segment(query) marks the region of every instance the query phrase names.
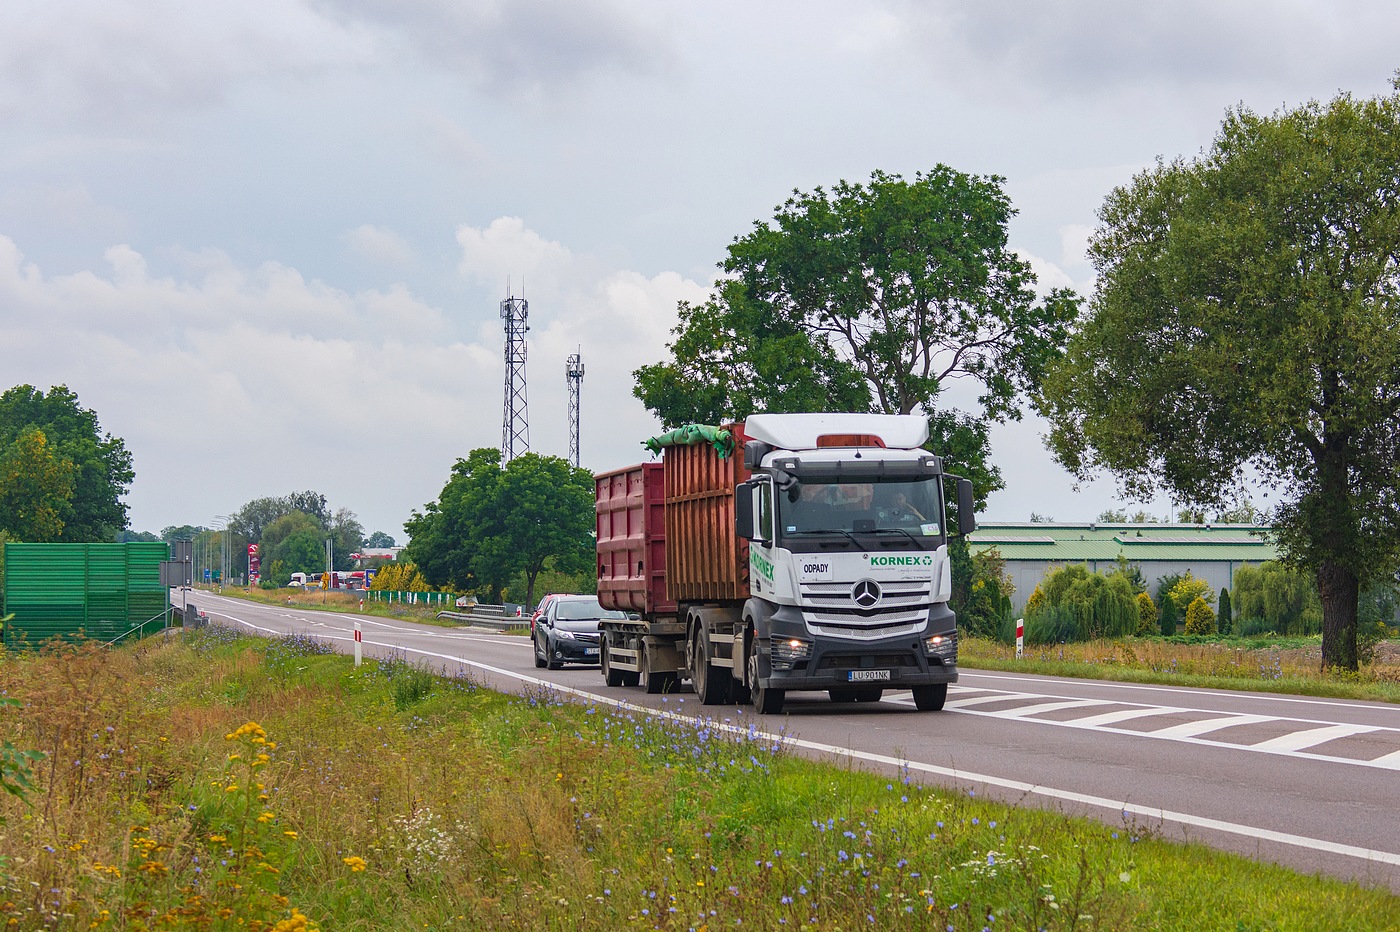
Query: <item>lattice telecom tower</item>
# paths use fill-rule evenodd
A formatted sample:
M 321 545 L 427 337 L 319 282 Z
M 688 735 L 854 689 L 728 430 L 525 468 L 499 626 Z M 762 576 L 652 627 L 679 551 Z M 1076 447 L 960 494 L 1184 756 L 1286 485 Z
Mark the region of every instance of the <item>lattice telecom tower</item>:
M 529 451 L 526 373 L 528 302 L 523 298 L 508 297 L 500 304 L 500 315 L 504 323 L 505 337 L 505 361 L 502 460 L 503 465 L 515 457 Z
M 569 356 L 566 363 L 566 377 L 568 385 L 569 455 L 569 461 L 575 467 L 580 466 L 580 394 L 585 368 L 581 358 L 581 347 L 580 351 Z

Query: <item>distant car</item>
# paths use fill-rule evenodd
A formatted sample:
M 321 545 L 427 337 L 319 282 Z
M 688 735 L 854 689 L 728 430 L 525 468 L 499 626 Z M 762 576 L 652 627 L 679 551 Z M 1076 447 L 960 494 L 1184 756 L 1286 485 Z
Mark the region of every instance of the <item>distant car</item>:
M 599 663 L 599 633 L 598 622 L 602 619 L 626 619 L 626 612 L 602 609 L 596 596 L 576 595 L 556 595 L 550 599 L 542 614 L 535 624 L 532 637 L 536 667 L 558 670 L 566 663 L 595 664 Z
M 538 603 L 531 616 L 530 621 L 530 628 L 532 635 L 535 629 L 536 623 L 541 617 L 552 600 L 559 598 L 562 594 L 552 593 L 543 596 Z

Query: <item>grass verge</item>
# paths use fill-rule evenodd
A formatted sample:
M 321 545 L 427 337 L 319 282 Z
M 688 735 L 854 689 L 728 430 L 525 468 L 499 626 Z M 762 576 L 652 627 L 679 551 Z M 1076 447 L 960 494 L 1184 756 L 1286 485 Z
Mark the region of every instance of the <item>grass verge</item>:
M 790 757 L 779 743 L 721 720 L 656 720 L 611 706 L 564 703 L 548 691 L 513 698 L 463 679 L 441 679 L 402 661 L 370 662 L 358 669 L 311 638 L 254 639 L 216 626 L 111 652 L 89 647 L 3 657 L 0 690 L 21 703 L 0 714 L 6 740 L 44 752 L 27 798 L 0 798 L 0 866 L 5 888 L 0 910 L 20 928 L 383 929 L 716 929 L 723 927 L 854 929 L 1392 929 L 1400 918 L 1400 899 L 1388 892 L 1296 873 L 1206 849 L 1163 842 L 1130 821 L 1114 827 Z

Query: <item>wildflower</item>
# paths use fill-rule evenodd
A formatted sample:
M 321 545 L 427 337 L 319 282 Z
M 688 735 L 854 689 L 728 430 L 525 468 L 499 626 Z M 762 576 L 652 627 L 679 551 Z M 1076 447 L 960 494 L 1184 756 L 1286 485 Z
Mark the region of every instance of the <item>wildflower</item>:
M 365 860 L 358 856 L 350 856 L 342 859 L 345 864 L 354 872 L 361 872 L 367 869 L 367 864 Z
M 288 837 L 294 840 L 298 838 L 298 832 L 290 830 L 286 830 L 283 834 Z

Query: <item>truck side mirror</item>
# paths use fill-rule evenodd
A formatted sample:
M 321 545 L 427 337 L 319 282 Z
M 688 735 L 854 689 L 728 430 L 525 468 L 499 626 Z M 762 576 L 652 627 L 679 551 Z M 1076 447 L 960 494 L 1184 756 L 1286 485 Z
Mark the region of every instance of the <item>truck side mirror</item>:
M 958 507 L 958 524 L 960 536 L 966 536 L 977 529 L 974 506 L 974 493 L 971 481 L 965 478 L 958 478 L 957 483 Z
M 754 537 L 754 514 L 753 501 L 754 487 L 746 483 L 735 487 L 735 523 L 736 535 L 740 538 L 751 541 Z

